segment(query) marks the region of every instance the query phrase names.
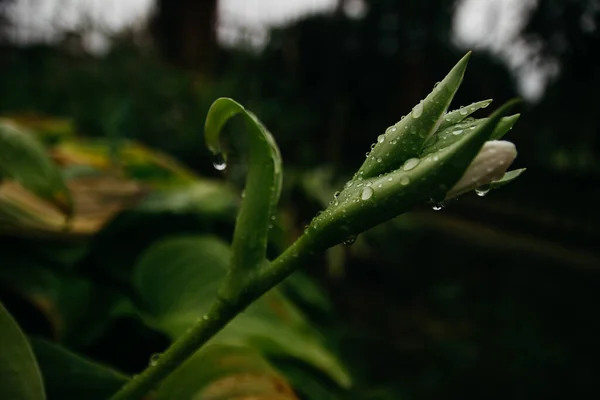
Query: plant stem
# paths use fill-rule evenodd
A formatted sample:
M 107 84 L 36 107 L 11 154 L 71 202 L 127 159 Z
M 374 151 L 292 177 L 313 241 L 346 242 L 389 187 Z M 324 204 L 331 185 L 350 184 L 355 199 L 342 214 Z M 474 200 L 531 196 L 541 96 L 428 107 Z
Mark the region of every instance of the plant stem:
M 150 366 L 122 387 L 110 400 L 135 400 L 140 399 L 156 386 L 197 351 L 250 304 L 289 275 L 308 257 L 314 253 L 307 236 L 302 236 L 274 261 L 270 263 L 254 282 L 244 281 L 238 291 L 239 295 L 229 299 L 218 298 L 207 315 L 200 319 L 198 323 L 171 345 L 162 355 L 155 364 Z

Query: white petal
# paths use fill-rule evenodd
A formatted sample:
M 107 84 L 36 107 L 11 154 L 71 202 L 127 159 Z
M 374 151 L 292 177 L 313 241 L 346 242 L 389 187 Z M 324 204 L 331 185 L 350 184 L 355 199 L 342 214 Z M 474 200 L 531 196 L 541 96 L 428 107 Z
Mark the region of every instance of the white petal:
M 493 141 L 487 141 L 473 161 L 469 166 L 462 177 L 458 182 L 446 195 L 446 199 L 452 198 L 492 182 L 501 178 L 504 174 L 517 155 L 516 147 L 512 142 L 495 140 Z

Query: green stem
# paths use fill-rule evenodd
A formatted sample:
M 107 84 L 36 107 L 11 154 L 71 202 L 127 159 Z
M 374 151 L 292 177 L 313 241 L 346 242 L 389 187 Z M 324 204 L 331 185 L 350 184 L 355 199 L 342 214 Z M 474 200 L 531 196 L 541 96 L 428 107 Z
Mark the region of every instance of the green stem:
M 249 305 L 262 295 L 288 276 L 316 250 L 311 247 L 311 242 L 306 236 L 302 236 L 291 246 L 275 260 L 267 266 L 249 288 L 246 280 L 245 287 L 240 287 L 237 296 L 233 296 L 232 299 L 217 299 L 208 314 L 169 347 L 158 360 L 156 364 L 150 366 L 140 374 L 123 386 L 110 400 L 134 400 L 143 398 L 144 396 L 204 345 L 216 334 Z

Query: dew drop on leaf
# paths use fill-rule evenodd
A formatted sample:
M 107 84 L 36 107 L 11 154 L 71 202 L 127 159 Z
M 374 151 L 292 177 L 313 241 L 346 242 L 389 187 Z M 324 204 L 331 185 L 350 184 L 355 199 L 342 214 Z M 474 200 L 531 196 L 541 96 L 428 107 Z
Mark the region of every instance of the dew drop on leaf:
M 405 176 L 401 178 L 400 183 L 405 186 L 409 184 L 410 182 L 410 178 L 406 176 Z
M 420 160 L 419 158 L 410 158 L 404 163 L 403 167 L 402 167 L 404 171 L 408 171 L 413 169 L 414 168 L 419 164 Z
M 363 200 L 367 200 L 371 198 L 374 192 L 372 188 L 370 187 L 365 187 L 362 192 L 361 195 L 361 199 Z
M 489 194 L 490 189 L 489 185 L 485 185 L 475 189 L 476 194 L 481 197 L 484 197 L 488 192 Z
M 451 133 L 454 135 L 459 135 L 463 133 L 463 129 L 458 129 L 456 130 L 455 130 Z
M 162 354 L 158 353 L 154 353 L 156 354 L 152 354 L 152 355 L 150 358 L 149 364 L 152 368 L 153 367 L 157 365 L 160 358 Z
M 436 202 L 432 207 L 433 210 L 435 211 L 439 211 L 443 209 L 443 204 L 440 202 Z
M 417 118 L 418 118 L 422 115 L 424 106 L 423 103 L 422 99 L 413 109 L 412 112 L 412 117 L 416 119 Z
M 216 170 L 221 171 L 225 170 L 227 166 L 227 164 L 225 160 L 221 154 L 217 154 L 219 155 L 216 155 L 214 160 L 213 162 L 213 166 Z
M 460 115 L 467 115 L 468 112 L 467 109 L 462 109 L 459 111 Z
M 385 136 L 383 135 L 379 135 L 377 139 L 378 143 L 383 143 L 385 140 Z

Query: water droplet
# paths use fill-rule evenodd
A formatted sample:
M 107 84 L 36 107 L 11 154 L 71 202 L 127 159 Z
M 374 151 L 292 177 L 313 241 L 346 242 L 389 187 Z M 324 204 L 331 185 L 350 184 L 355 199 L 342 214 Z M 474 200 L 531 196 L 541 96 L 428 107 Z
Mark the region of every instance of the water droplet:
M 473 126 L 468 129 L 472 130 L 475 130 L 476 128 L 477 127 Z
M 361 197 L 362 200 L 367 200 L 371 198 L 374 192 L 372 188 L 370 187 L 365 187 L 362 192 Z
M 346 245 L 350 245 L 354 244 L 357 238 L 357 236 L 355 235 L 351 235 L 342 243 Z
M 408 160 L 407 160 L 403 166 L 403 170 L 405 171 L 408 171 L 414 168 L 419 164 L 420 160 L 419 158 L 412 158 Z
M 372 184 L 372 182 L 367 182 L 365 185 L 366 187 L 370 187 Z
M 353 185 L 353 181 L 348 181 L 344 186 L 344 188 L 348 188 L 352 186 Z
M 333 196 L 334 196 L 334 199 L 337 199 L 340 194 L 340 191 L 336 191 Z
M 382 158 L 380 157 L 378 157 L 376 161 L 379 163 L 383 162 L 382 161 Z
M 400 183 L 405 186 L 409 184 L 410 182 L 410 178 L 406 176 L 405 176 L 401 178 Z
M 376 144 L 374 142 L 371 146 L 371 150 L 373 150 L 375 148 Z
M 451 122 L 452 121 L 451 118 L 450 119 L 449 117 L 445 119 L 447 123 L 448 122 Z
M 217 154 L 219 155 L 216 155 L 214 160 L 213 162 L 213 166 L 216 170 L 221 171 L 225 170 L 227 166 L 227 164 L 225 160 L 221 154 Z
M 417 118 L 418 118 L 422 115 L 424 107 L 423 102 L 422 100 L 413 108 L 412 113 L 412 117 L 416 119 Z
M 434 161 L 438 161 L 439 159 L 439 155 L 438 157 L 437 155 L 433 157 L 433 159 Z
M 456 130 L 455 130 L 451 133 L 454 135 L 459 135 L 463 133 L 463 129 L 458 129 Z
M 440 82 L 437 82 L 435 83 L 433 88 L 435 89 L 433 90 L 438 90 L 438 85 L 439 87 Z
M 383 135 L 379 135 L 377 139 L 378 143 L 383 143 L 385 140 L 385 136 Z
M 386 180 L 391 181 L 394 179 L 391 177 L 392 176 L 388 177 L 388 179 Z
M 433 210 L 435 211 L 439 211 L 443 209 L 443 204 L 440 202 L 436 202 L 432 207 Z
M 367 152 L 366 154 L 366 158 L 368 158 L 370 153 L 371 152 Z
M 490 104 L 490 102 L 487 102 L 482 105 L 481 104 L 481 108 L 487 108 Z
M 490 191 L 490 187 L 489 185 L 485 185 L 475 189 L 476 194 L 481 197 L 484 197 Z
M 378 184 L 378 188 L 382 188 L 382 184 Z
M 156 354 L 152 354 L 152 355 L 150 358 L 149 365 L 153 367 L 157 365 L 159 360 L 162 355 L 161 353 L 154 353 Z
M 468 114 L 468 113 L 467 109 L 462 109 L 459 111 L 460 115 L 464 115 L 463 116 Z

